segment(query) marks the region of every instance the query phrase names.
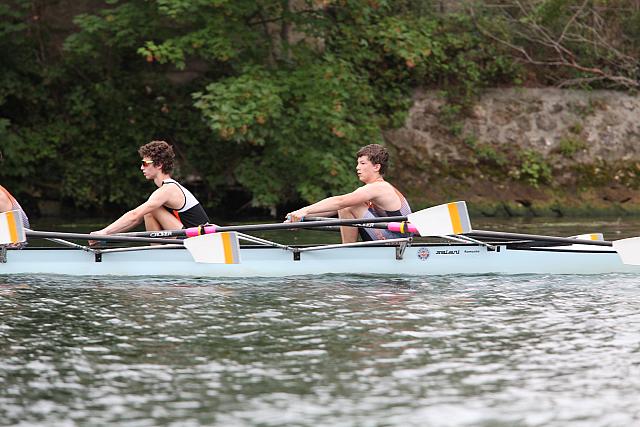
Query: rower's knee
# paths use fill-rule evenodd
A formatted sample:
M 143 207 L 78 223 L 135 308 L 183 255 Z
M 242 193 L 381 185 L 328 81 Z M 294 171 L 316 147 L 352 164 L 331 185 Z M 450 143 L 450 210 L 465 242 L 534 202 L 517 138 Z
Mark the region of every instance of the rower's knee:
M 338 211 L 338 217 L 341 218 L 354 218 L 353 214 L 350 208 L 344 208 L 339 210 Z
M 144 219 L 145 229 L 148 231 L 156 231 L 161 230 L 161 226 L 157 219 L 153 214 L 154 213 L 148 213 L 144 215 Z
M 346 219 L 356 219 L 363 218 L 368 210 L 366 205 L 363 204 L 362 206 L 356 205 L 358 206 L 352 206 L 348 207 L 338 210 L 338 217 Z

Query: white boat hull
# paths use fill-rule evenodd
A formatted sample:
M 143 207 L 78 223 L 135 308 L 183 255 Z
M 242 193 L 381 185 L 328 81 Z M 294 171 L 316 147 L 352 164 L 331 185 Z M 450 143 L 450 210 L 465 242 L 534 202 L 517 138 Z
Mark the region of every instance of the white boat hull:
M 484 246 L 471 244 L 416 244 L 407 247 L 399 260 L 394 246 L 347 247 L 299 253 L 300 259 L 295 261 L 293 252 L 273 247 L 241 247 L 239 264 L 211 264 L 195 263 L 186 249 L 178 248 L 172 249 L 156 247 L 146 250 L 102 253 L 99 261 L 94 253 L 68 248 L 29 248 L 22 250 L 7 250 L 5 262 L 0 262 L 0 275 L 31 274 L 37 275 L 56 274 L 79 276 L 154 276 L 231 277 L 279 277 L 305 275 L 344 274 L 361 274 L 405 276 L 496 274 L 583 274 L 640 273 L 640 266 L 624 265 L 617 253 L 609 248 L 578 246 L 572 247 L 513 249 L 501 244 L 493 252 Z

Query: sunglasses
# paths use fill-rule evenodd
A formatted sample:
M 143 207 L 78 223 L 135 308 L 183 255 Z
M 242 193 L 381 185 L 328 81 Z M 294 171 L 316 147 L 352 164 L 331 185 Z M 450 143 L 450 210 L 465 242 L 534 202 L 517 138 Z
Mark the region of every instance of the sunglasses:
M 141 166 L 142 168 L 146 168 L 146 167 L 151 165 L 155 162 L 152 160 L 142 160 L 141 162 Z

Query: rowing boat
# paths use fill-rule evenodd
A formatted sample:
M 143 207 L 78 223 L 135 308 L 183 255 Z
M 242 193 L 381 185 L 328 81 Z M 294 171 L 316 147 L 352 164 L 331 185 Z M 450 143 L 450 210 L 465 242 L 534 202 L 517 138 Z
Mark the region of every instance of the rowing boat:
M 160 245 L 98 248 L 80 245 L 63 239 L 96 238 L 92 235 L 21 230 L 14 220 L 4 242 L 14 242 L 45 238 L 65 245 L 65 247 L 35 247 L 30 244 L 24 250 L 0 248 L 0 275 L 30 274 L 35 275 L 55 274 L 81 276 L 184 276 L 217 278 L 236 277 L 279 277 L 334 274 L 408 276 L 499 274 L 579 274 L 640 273 L 639 246 L 638 238 L 608 242 L 598 238 L 579 236 L 568 238 L 471 230 L 465 205 L 442 209 L 430 208 L 408 218 L 414 223 L 401 226 L 425 236 L 438 236 L 441 241 L 435 242 L 406 237 L 375 242 L 360 242 L 347 244 L 305 245 L 290 246 L 262 239 L 240 232 L 264 229 L 327 226 L 330 221 L 312 221 L 308 223 L 216 227 L 210 226 L 184 230 L 129 233 L 125 236 L 99 236 L 107 240 L 144 243 L 155 242 Z M 332 224 L 365 227 L 391 227 L 390 223 L 361 223 L 356 220 L 334 220 Z M 188 237 L 183 240 L 167 239 L 176 236 Z M 239 240 L 249 241 L 241 246 Z
M 480 244 L 451 243 L 447 244 L 425 243 L 411 244 L 400 242 L 388 245 L 380 244 L 365 246 L 332 247 L 326 249 L 322 246 L 299 246 L 286 249 L 254 245 L 240 246 L 240 263 L 196 263 L 186 249 L 178 245 L 107 249 L 94 253 L 72 248 L 30 248 L 6 251 L 5 262 L 0 262 L 0 274 L 58 274 L 88 276 L 187 276 L 221 278 L 226 277 L 279 277 L 305 275 L 344 274 L 369 275 L 416 276 L 459 274 L 576 274 L 640 273 L 640 266 L 624 264 L 615 250 L 574 245 L 565 247 L 529 247 L 515 243 L 499 244 L 490 247 Z

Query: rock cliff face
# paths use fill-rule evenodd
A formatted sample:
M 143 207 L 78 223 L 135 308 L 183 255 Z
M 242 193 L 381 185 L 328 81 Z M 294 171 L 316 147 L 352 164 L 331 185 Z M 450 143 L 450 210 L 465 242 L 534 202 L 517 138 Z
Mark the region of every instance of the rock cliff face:
M 640 97 L 613 91 L 580 91 L 549 88 L 541 89 L 489 89 L 466 113 L 453 117 L 447 113 L 451 106 L 434 92 L 418 91 L 404 127 L 385 132 L 385 139 L 396 153 L 393 178 L 419 203 L 432 203 L 454 198 L 464 197 L 481 207 L 485 213 L 515 210 L 525 214 L 551 213 L 562 214 L 598 209 L 619 212 L 636 211 L 640 205 Z

